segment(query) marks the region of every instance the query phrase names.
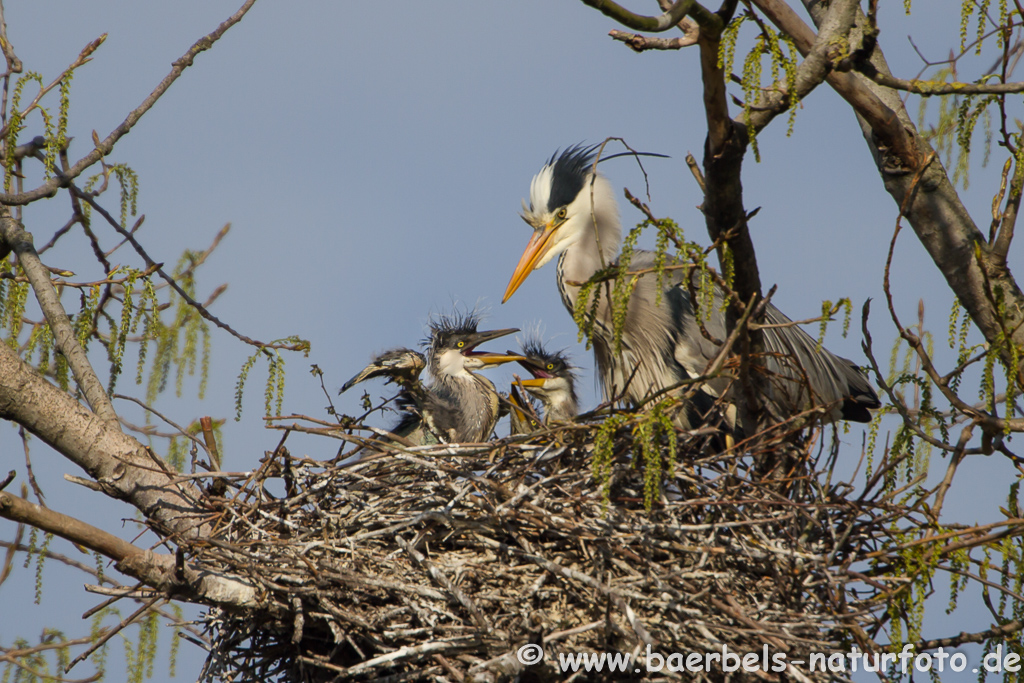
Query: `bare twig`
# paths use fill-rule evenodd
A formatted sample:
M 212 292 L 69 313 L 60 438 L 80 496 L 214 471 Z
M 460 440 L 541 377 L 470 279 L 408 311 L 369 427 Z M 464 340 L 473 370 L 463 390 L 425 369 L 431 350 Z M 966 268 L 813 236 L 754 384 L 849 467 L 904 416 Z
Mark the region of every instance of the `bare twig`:
M 9 205 L 25 205 L 51 195 L 59 188 L 110 153 L 118 140 L 127 134 L 192 63 L 200 53 L 211 48 L 223 35 L 228 29 L 237 24 L 253 5 L 256 0 L 245 0 L 241 8 L 223 22 L 212 32 L 197 41 L 178 59 L 173 62 L 172 70 L 127 118 L 105 138 L 97 143 L 92 151 L 77 162 L 63 174 L 52 178 L 33 190 L 13 195 L 0 192 L 0 204 Z

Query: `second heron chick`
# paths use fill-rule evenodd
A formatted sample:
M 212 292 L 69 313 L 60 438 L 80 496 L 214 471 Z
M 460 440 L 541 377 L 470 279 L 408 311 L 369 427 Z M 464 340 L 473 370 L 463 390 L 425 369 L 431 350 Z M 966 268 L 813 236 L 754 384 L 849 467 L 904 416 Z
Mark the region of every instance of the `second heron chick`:
M 491 381 L 475 372 L 487 367 L 524 359 L 522 355 L 512 352 L 504 354 L 475 351 L 477 346 L 487 341 L 518 332 L 518 328 L 512 328 L 478 332 L 479 317 L 476 313 L 457 314 L 441 316 L 429 323 L 430 335 L 424 342 L 427 347 L 427 369 L 433 379 L 429 389 L 449 409 L 433 411 L 430 428 L 447 441 L 458 442 L 481 442 L 489 438 L 499 417 L 499 394 Z
M 398 384 L 402 390 L 395 401 L 401 410 L 399 423 L 390 429 L 392 433 L 416 445 L 421 445 L 438 440 L 430 436 L 427 425 L 432 423 L 434 415 L 451 409 L 446 402 L 442 401 L 420 381 L 420 376 L 427 363 L 423 354 L 409 348 L 396 348 L 385 351 L 374 357 L 368 365 L 344 384 L 338 394 L 344 393 L 353 386 L 366 380 L 385 376 L 387 384 Z
M 571 421 L 578 413 L 578 401 L 575 389 L 575 367 L 570 362 L 567 354 L 562 351 L 549 352 L 539 340 L 529 339 L 521 344 L 523 358 L 517 362 L 531 373 L 532 378 L 520 380 L 516 383 L 541 402 L 544 410 L 543 420 L 546 425 Z
M 397 348 L 378 355 L 364 369 L 343 385 L 342 392 L 367 379 L 386 376 L 388 383 L 398 383 L 403 390 L 397 402 L 404 412 L 399 423 L 392 432 L 417 445 L 445 442 L 480 442 L 488 439 L 498 419 L 498 395 L 493 383 L 475 372 L 480 369 L 522 359 L 522 355 L 475 351 L 481 343 L 519 331 L 515 329 L 477 331 L 479 317 L 474 314 L 457 314 L 441 316 L 429 323 L 429 336 L 424 340 L 427 356 L 406 348 Z M 432 380 L 425 387 L 418 378 L 425 367 Z

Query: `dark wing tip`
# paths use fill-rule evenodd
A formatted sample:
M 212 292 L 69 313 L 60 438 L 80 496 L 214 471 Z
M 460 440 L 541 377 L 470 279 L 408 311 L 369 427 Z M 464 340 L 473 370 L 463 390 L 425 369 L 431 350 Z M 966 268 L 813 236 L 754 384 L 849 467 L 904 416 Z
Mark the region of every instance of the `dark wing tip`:
M 873 417 L 869 409 L 876 409 L 881 406 L 880 402 L 876 400 L 872 403 L 863 402 L 857 398 L 844 398 L 841 410 L 841 416 L 843 420 L 861 423 L 867 423 L 871 421 Z

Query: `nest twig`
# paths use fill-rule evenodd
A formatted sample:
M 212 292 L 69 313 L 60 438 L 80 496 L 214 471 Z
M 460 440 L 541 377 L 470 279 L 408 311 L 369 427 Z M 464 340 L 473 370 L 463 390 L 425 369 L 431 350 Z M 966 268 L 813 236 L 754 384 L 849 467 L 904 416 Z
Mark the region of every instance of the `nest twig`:
M 631 431 L 623 428 L 613 439 L 614 457 L 608 480 L 593 474 L 593 429 L 574 425 L 527 443 L 499 440 L 483 446 L 391 447 L 377 441 L 377 454 L 354 463 L 291 459 L 283 448 L 267 456 L 256 477 L 234 483 L 234 491 L 208 501 L 220 514 L 217 534 L 206 542 L 186 548 L 194 565 L 240 577 L 257 588 L 261 607 L 239 615 L 213 610 L 206 621 L 214 643 L 203 675 L 264 680 L 512 680 L 563 680 L 558 654 L 622 651 L 641 663 L 646 652 L 669 653 L 783 653 L 788 660 L 807 660 L 809 653 L 872 645 L 862 636 L 876 626 L 891 588 L 855 561 L 880 548 L 894 509 L 883 495 L 849 501 L 840 485 L 824 486 L 810 456 L 813 439 L 789 448 L 789 462 L 803 463 L 786 477 L 758 483 L 751 457 L 699 451 L 696 437 L 680 440 L 680 463 L 664 474 L 651 510 L 645 509 L 645 472 L 633 463 Z M 527 668 L 515 654 L 529 642 L 544 647 L 545 659 Z M 660 672 L 657 677 L 722 680 L 724 673 L 714 667 L 703 674 Z M 793 680 L 827 680 L 832 675 L 788 669 Z M 273 478 L 286 481 L 284 497 L 271 495 Z M 757 673 L 763 680 L 781 680 L 770 670 Z

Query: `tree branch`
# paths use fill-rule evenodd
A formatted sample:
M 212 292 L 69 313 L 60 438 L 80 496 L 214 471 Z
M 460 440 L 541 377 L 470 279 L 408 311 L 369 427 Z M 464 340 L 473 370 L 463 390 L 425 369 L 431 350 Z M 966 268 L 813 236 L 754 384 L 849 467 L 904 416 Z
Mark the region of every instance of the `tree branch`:
M 218 26 L 214 31 L 195 42 L 179 59 L 174 62 L 172 70 L 137 108 L 130 112 L 124 121 L 117 127 L 88 154 L 73 165 L 64 175 L 64 179 L 56 175 L 38 187 L 28 192 L 13 194 L 0 193 L 0 204 L 11 205 L 25 205 L 42 198 L 54 195 L 58 189 L 64 185 L 65 179 L 73 179 L 112 151 L 117 141 L 129 132 L 141 118 L 169 88 L 200 53 L 211 48 L 229 28 L 238 23 L 256 1 L 246 0 L 241 8 Z
M 198 493 L 186 484 L 172 484 L 175 473 L 143 445 L 121 431 L 116 423 L 102 420 L 21 360 L 9 346 L 0 343 L 0 418 L 17 422 L 87 472 L 109 496 L 129 502 L 164 532 L 185 539 L 199 535 L 206 528 L 202 517 L 197 518 Z
M 19 114 L 19 120 L 24 120 L 29 113 L 38 107 L 39 103 L 46 94 L 56 87 L 70 74 L 76 69 L 89 62 L 92 54 L 106 40 L 107 34 L 103 34 L 85 46 L 75 60 L 65 70 L 48 85 L 41 87 L 31 102 Z M 8 135 L 10 122 L 0 129 L 0 138 L 4 138 Z M 33 145 L 42 136 L 36 136 L 29 145 Z M 42 138 L 45 146 L 46 139 Z M 19 148 L 24 147 L 19 144 Z
M 616 30 L 609 31 L 609 36 L 616 40 L 624 43 L 633 50 L 639 53 L 649 50 L 676 50 L 697 44 L 699 32 L 698 28 L 694 22 L 692 32 L 681 37 L 671 38 L 663 38 L 647 36 Z
M 804 59 L 797 67 L 795 82 L 795 92 L 787 92 L 784 83 L 776 84 L 776 88 L 762 92 L 761 96 L 747 117 L 747 122 L 751 129 L 750 133 L 754 135 L 765 127 L 780 114 L 792 107 L 794 97 L 799 101 L 803 99 L 827 78 L 832 69 L 831 55 L 840 39 L 844 40 L 854 23 L 856 3 L 852 0 L 835 1 L 831 7 L 828 21 L 823 23 L 823 27 L 807 52 Z
M 914 652 L 921 652 L 942 647 L 958 647 L 966 643 L 983 643 L 990 640 L 999 640 L 1014 634 L 1020 630 L 1024 624 L 1021 620 L 1014 620 L 981 632 L 975 633 L 962 632 L 955 636 L 921 641 L 914 645 Z
M 295 351 L 308 351 L 309 346 L 307 342 L 302 341 L 296 344 L 266 343 L 252 339 L 238 332 L 215 316 L 204 306 L 194 299 L 169 275 L 149 255 L 131 232 L 123 228 L 117 220 L 87 193 L 76 187 L 73 183 L 69 182 L 68 188 L 74 196 L 78 197 L 85 201 L 105 219 L 125 240 L 129 242 L 146 264 L 148 270 L 154 270 L 180 296 L 201 316 L 245 343 L 264 349 L 279 349 Z
M 634 13 L 622 7 L 611 0 L 581 0 L 585 4 L 594 8 L 630 29 L 649 32 L 662 32 L 670 29 L 686 16 L 696 4 L 695 0 L 677 0 L 669 10 L 657 17 L 650 17 Z
M 914 79 L 908 80 L 896 77 L 871 68 L 869 64 L 856 66 L 858 71 L 876 83 L 885 87 L 908 92 L 923 96 L 945 95 L 994 94 L 1010 94 L 1024 92 L 1024 83 L 1020 82 L 986 84 L 982 83 L 947 82 Z
M 998 232 L 991 242 L 993 263 L 999 272 L 1005 272 L 1007 268 L 1007 256 L 1013 239 L 1016 222 L 1024 189 L 1024 167 L 1011 158 L 1007 160 L 1007 164 L 1014 167 L 1013 177 L 1010 181 L 1010 193 L 1007 199 L 1005 208 L 998 220 Z M 998 214 L 998 203 L 994 208 L 994 213 Z
M 58 347 L 67 360 L 76 381 L 82 389 L 89 404 L 101 419 L 116 424 L 117 415 L 84 350 L 78 342 L 71 324 L 50 279 L 49 273 L 36 252 L 31 235 L 23 229 L 19 223 L 12 218 L 7 207 L 0 206 L 0 239 L 15 253 L 22 268 L 32 286 L 39 304 L 52 331 Z
M 2 2 L 0 2 L 0 49 L 3 53 L 7 63 L 8 74 L 15 73 L 21 73 L 23 69 L 22 61 L 16 55 L 8 37 L 5 17 Z M 6 112 L 6 106 L 2 109 Z
M 55 535 L 99 553 L 117 562 L 147 552 L 120 538 L 77 519 L 22 499 L 9 493 L 0 492 L 0 516 L 13 521 L 31 526 Z
M 827 77 L 828 82 L 853 108 L 861 121 L 862 130 L 887 190 L 896 202 L 951 288 L 989 343 L 998 343 L 1004 325 L 1014 330 L 1014 342 L 1024 345 L 1024 295 L 1011 275 L 991 254 L 991 249 L 960 200 L 947 174 L 937 160 L 930 163 L 917 184 L 913 182 L 914 173 L 932 153 L 932 149 L 918 133 L 899 96 L 899 92 L 882 86 L 857 73 L 833 71 Z M 779 29 L 790 36 L 801 53 L 806 55 L 815 43 L 815 34 L 783 0 L 751 0 Z M 983 264 L 994 287 L 1001 288 L 1006 298 L 1008 321 L 1003 321 L 986 296 L 986 277 Z M 802 0 L 815 23 L 821 26 L 829 17 L 828 4 L 819 0 Z M 879 73 L 890 74 L 880 47 L 872 43 L 870 54 L 864 57 Z M 853 33 L 859 32 L 871 41 L 872 28 L 864 14 L 857 8 Z M 1004 361 L 1012 365 L 1008 351 L 1003 350 Z M 975 257 L 975 245 L 979 247 L 980 259 Z M 912 192 L 912 201 L 905 201 Z
M 831 71 L 826 80 L 868 123 L 875 134 L 890 153 L 890 161 L 905 170 L 913 170 L 916 166 L 918 155 L 912 140 L 905 130 L 895 112 L 873 93 L 858 82 L 853 74 Z M 816 40 L 815 32 L 782 0 L 751 0 L 780 30 L 792 38 L 799 52 L 806 57 L 813 48 Z M 828 16 L 824 8 L 818 7 L 818 20 L 824 21 Z
M 118 570 L 155 588 L 167 596 L 198 600 L 206 604 L 234 607 L 255 605 L 257 598 L 254 588 L 236 579 L 187 567 L 179 568 L 173 555 L 144 550 L 111 534 L 71 517 L 29 502 L 8 493 L 0 492 L 0 516 L 21 523 L 38 528 L 89 548 L 115 561 Z

